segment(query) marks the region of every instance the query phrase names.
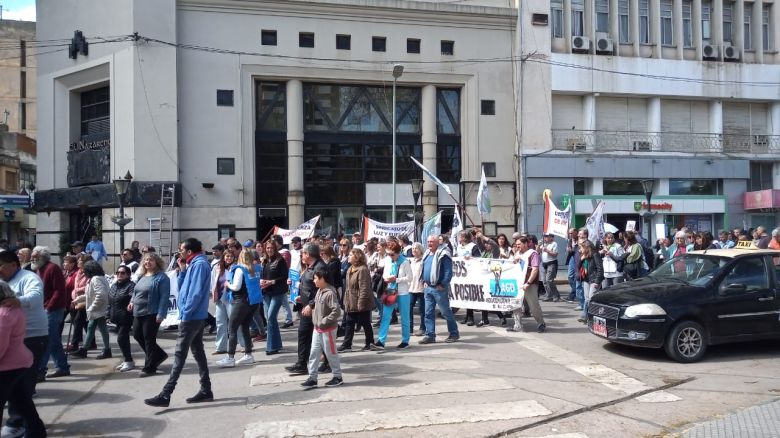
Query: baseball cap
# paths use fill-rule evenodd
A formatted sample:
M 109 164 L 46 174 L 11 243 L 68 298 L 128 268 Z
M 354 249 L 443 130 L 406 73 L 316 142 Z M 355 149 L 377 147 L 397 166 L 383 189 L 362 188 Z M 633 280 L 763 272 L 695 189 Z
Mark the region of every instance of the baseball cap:
M 253 247 L 254 245 L 254 241 L 250 240 L 248 240 L 244 242 L 243 246 L 246 247 Z

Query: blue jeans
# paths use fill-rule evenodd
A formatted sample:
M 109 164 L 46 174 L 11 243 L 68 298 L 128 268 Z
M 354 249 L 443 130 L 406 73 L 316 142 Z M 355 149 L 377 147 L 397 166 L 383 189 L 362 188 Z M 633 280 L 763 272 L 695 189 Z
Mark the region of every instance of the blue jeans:
M 293 315 L 290 304 L 289 295 L 290 294 L 285 294 L 284 296 L 283 305 L 286 315 L 285 322 L 290 325 L 293 321 Z
M 419 327 L 421 331 L 425 331 L 425 301 L 424 294 L 420 293 L 410 293 L 410 303 L 409 322 L 410 330 L 414 330 L 414 306 L 417 305 L 420 317 L 420 322 Z
M 280 350 L 282 347 L 282 342 L 278 320 L 278 314 L 283 304 L 287 299 L 286 295 L 269 296 L 265 295 L 263 298 L 264 304 L 264 308 L 266 312 L 267 328 L 266 352 Z
M 216 351 L 223 352 L 227 352 L 228 340 L 229 310 L 226 295 L 226 294 L 221 297 L 216 304 L 215 319 L 216 317 L 216 330 L 215 347 Z
M 576 272 L 576 261 L 573 256 L 569 261 L 567 268 L 567 275 L 569 284 L 571 289 L 568 298 L 572 302 L 577 296 L 577 281 L 578 283 Z
M 68 363 L 67 358 L 62 345 L 61 325 L 64 319 L 65 309 L 59 309 L 55 310 L 47 311 L 48 329 L 49 344 L 47 350 L 44 354 L 42 359 L 37 368 L 41 374 L 45 374 L 47 370 L 47 366 L 50 358 L 53 358 L 54 363 L 57 370 L 69 371 L 70 367 Z
M 111 347 L 109 341 L 109 333 L 106 321 L 106 317 L 102 317 L 88 321 L 87 332 L 82 348 L 87 349 L 91 344 L 95 338 L 95 333 L 96 329 L 100 332 L 103 343 L 103 353 L 111 353 Z
M 437 304 L 441 313 L 446 320 L 448 332 L 451 337 L 459 337 L 458 327 L 449 304 L 448 290 L 439 291 L 434 288 L 428 287 L 424 288 L 425 304 L 425 312 L 426 338 L 435 339 L 435 311 Z
M 386 340 L 393 311 L 398 307 L 399 315 L 401 320 L 402 340 L 403 343 L 409 343 L 410 333 L 410 324 L 406 320 L 410 314 L 410 294 L 398 295 L 396 304 L 392 305 L 384 305 L 381 317 L 378 339 L 378 341 L 384 344 Z

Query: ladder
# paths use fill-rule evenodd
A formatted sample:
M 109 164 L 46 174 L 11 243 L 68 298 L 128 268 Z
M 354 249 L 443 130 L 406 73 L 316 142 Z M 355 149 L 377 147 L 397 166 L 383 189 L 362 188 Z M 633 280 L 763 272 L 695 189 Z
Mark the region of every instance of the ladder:
M 175 195 L 176 189 L 175 184 L 162 184 L 161 188 L 160 205 L 160 213 L 159 217 L 151 218 L 146 218 L 149 223 L 150 245 L 154 246 L 157 252 L 163 259 L 167 261 L 174 251 L 179 248 L 174 248 L 173 236 Z

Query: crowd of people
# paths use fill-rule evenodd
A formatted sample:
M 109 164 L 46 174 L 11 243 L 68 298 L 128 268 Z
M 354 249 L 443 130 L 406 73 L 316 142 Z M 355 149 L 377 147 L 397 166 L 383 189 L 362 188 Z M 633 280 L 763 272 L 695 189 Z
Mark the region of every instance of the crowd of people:
M 156 342 L 161 324 L 169 315 L 172 288 L 177 289 L 177 337 L 172 368 L 160 393 L 144 402 L 150 406 L 168 407 L 190 349 L 199 367 L 200 390 L 187 403 L 213 401 L 204 333 L 215 334 L 213 352 L 216 367 L 227 368 L 254 363 L 255 344 L 265 342 L 265 355 L 283 353 L 282 330 L 298 325 L 295 362 L 285 368 L 292 375 L 305 375 L 304 390 L 317 387 L 319 374 L 332 373 L 325 387 L 343 384 L 339 355 L 352 351 L 357 331 L 363 329 L 363 350 L 381 351 L 389 348 L 390 325 L 400 324 L 397 350 L 409 349 L 412 336 L 419 337 L 418 344 L 437 343 L 436 312 L 446 321 L 446 343 L 458 342 L 460 334 L 448 294 L 453 273 L 453 257 L 503 259 L 528 265 L 523 285 L 525 306 L 509 313 L 493 312 L 506 331 L 521 331 L 525 311 L 533 315 L 538 333 L 547 331 L 540 301 L 576 303 L 580 322 L 586 322 L 589 299 L 600 290 L 647 274 L 655 265 L 694 250 L 733 247 L 739 240 L 753 240 L 758 247 L 780 249 L 780 228 L 768 234 L 762 226 L 748 232 L 742 230 L 722 231 L 717 239 L 709 232 L 696 233 L 684 228 L 652 245 L 635 232 L 606 233 L 601 241 L 591 242 L 587 228 L 570 229 L 564 255 L 571 292 L 562 298 L 556 283 L 559 260 L 564 257 L 553 235 L 544 235 L 541 242 L 535 236 L 521 233 L 487 237 L 478 229 L 459 232 L 455 243 L 445 234 L 428 236 L 424 246 L 405 237 L 363 240 L 359 232 L 349 237 L 318 236 L 304 241 L 295 236 L 288 246 L 278 234 L 264 241 L 224 239 L 211 248 L 211 261 L 200 240 L 185 238 L 168 267 L 151 246 L 140 248 L 137 242 L 121 252 L 121 262 L 113 275 L 106 275 L 99 261 L 105 254 L 95 237 L 89 252 L 77 241 L 58 267 L 47 247 L 21 248 L 15 251 L 0 246 L 0 419 L 7 401 L 9 416 L 3 428 L 3 436 L 46 436 L 32 399 L 38 383 L 70 375 L 70 361 L 87 358 L 97 347 L 96 332 L 100 333 L 101 349 L 93 359 L 112 359 L 111 326 L 122 358 L 115 370 L 125 373 L 137 368 L 130 341 L 131 333 L 144 356 L 138 377 L 154 376 L 169 356 Z M 466 309 L 462 324 L 484 327 L 491 324 L 487 310 L 475 324 L 473 309 Z M 69 325 L 66 345 L 62 342 L 65 322 Z M 284 309 L 284 324 L 278 322 Z M 240 345 L 243 355 L 235 357 Z M 212 303 L 215 315 L 208 313 Z

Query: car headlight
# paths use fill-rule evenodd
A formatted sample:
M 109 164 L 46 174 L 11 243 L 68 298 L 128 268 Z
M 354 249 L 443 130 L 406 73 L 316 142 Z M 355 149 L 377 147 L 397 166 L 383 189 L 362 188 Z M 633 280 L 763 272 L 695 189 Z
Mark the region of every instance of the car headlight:
M 667 315 L 663 308 L 655 304 L 646 303 L 648 304 L 643 304 L 635 305 L 628 307 L 624 313 L 624 317 L 628 318 L 632 318 L 640 316 L 660 316 Z

